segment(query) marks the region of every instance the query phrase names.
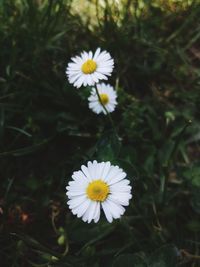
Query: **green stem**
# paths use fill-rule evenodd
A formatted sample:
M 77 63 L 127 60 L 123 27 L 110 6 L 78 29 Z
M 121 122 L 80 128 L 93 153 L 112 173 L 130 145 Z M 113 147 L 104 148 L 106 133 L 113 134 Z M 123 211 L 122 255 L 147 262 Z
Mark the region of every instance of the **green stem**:
M 95 90 L 98 97 L 99 101 L 103 108 L 106 113 L 106 115 L 107 115 L 109 120 L 116 135 L 118 138 L 118 136 L 114 123 L 110 114 L 101 100 L 101 99 L 100 95 L 96 86 L 95 85 Z

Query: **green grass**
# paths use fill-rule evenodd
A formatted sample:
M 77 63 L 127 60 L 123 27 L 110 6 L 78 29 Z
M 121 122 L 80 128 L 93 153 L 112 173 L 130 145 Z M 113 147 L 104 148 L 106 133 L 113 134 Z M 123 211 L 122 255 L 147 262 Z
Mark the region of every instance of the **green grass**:
M 120 5 L 113 5 L 106 1 L 104 7 L 97 1 L 92 10 L 99 15 L 74 12 L 73 2 L 69 0 L 45 1 L 28 0 L 24 1 L 5 0 L 0 3 L 0 166 L 1 185 L 0 190 L 0 261 L 3 267 L 53 266 L 92 267 L 152 267 L 199 266 L 200 224 L 199 220 L 200 206 L 200 168 L 199 162 L 200 150 L 199 135 L 200 73 L 199 69 L 200 7 L 198 0 L 185 9 L 179 8 L 173 11 L 165 10 L 162 5 L 154 6 L 152 1 L 146 1 L 142 11 L 137 1 L 125 1 Z M 100 161 L 107 160 L 122 167 L 127 173 L 133 187 L 133 198 L 123 217 L 109 225 L 103 217 L 98 224 L 86 224 L 72 215 L 66 204 L 65 188 L 74 170 L 78 170 L 82 164 L 94 159 Z M 70 86 L 65 75 L 66 66 L 72 56 L 90 48 L 94 51 L 98 46 L 110 52 L 115 62 L 114 73 L 109 81 L 118 91 L 118 104 L 116 111 L 112 115 L 120 139 L 116 138 L 110 123 L 105 116 L 98 116 L 89 110 L 87 100 L 89 88 L 77 90 Z

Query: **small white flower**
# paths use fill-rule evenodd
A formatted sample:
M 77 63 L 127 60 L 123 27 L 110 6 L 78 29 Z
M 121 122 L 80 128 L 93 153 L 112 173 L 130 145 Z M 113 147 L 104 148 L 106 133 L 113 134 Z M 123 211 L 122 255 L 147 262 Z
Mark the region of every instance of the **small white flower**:
M 110 55 L 107 51 L 102 51 L 102 53 L 99 47 L 94 54 L 91 51 L 87 52 L 83 51 L 80 56 L 76 56 L 71 58 L 72 62 L 69 63 L 66 70 L 66 73 L 68 77 L 69 83 L 73 84 L 75 87 L 80 88 L 82 85 L 87 86 L 87 85 L 91 86 L 99 82 L 99 80 L 108 80 L 107 76 L 110 76 L 113 70 L 114 64 L 114 62 Z
M 102 112 L 105 114 L 106 114 L 106 112 L 102 105 L 103 104 L 106 109 L 109 113 L 114 111 L 117 104 L 116 97 L 117 99 L 117 94 L 113 87 L 108 84 L 101 83 L 101 84 L 96 84 L 99 95 L 99 98 L 98 96 L 95 89 L 96 88 L 92 88 L 91 94 L 89 98 L 88 97 L 89 103 L 89 108 L 94 112 L 98 114 Z
M 112 223 L 113 219 L 118 219 L 124 214 L 125 210 L 124 206 L 129 206 L 129 200 L 132 198 L 130 182 L 128 179 L 125 179 L 126 173 L 121 169 L 117 166 L 112 166 L 110 162 L 103 162 L 99 163 L 96 161 L 91 162 L 89 161 L 86 166 L 82 165 L 80 170 L 73 173 L 72 177 L 74 181 L 70 181 L 68 186 L 66 187 L 67 191 L 66 195 L 68 196 L 69 200 L 67 203 L 73 214 L 78 216 L 78 218 L 82 217 L 82 221 L 90 223 L 93 219 L 96 224 L 100 218 L 100 211 L 102 207 L 108 222 Z

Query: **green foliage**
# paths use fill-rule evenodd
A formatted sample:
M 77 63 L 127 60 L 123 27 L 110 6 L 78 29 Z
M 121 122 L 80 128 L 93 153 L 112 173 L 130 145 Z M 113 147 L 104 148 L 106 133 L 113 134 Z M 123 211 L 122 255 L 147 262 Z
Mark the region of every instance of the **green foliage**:
M 171 2 L 125 0 L 114 4 L 109 1 L 87 1 L 92 8 L 91 15 L 83 11 L 75 12 L 74 5 L 78 5 L 77 1 L 69 0 L 16 0 L 2 0 L 0 4 L 0 143 L 0 175 L 1 179 L 0 198 L 0 262 L 9 267 L 27 266 L 116 267 L 152 267 L 199 266 L 200 214 L 200 185 L 199 106 L 200 102 L 199 77 L 200 6 L 198 1 L 175 8 Z M 111 161 L 124 169 L 133 187 L 133 198 L 125 214 L 121 219 L 109 224 L 102 218 L 98 224 L 86 224 L 72 215 L 66 204 L 65 186 L 71 178 L 72 172 L 79 169 L 82 164 L 93 159 L 100 161 Z M 115 86 L 118 94 L 118 105 L 116 111 L 111 114 L 115 125 L 115 131 L 106 116 L 93 114 L 88 107 L 87 100 L 89 88 L 77 90 L 68 83 L 65 73 L 66 65 L 72 56 L 84 50 L 95 50 L 98 46 L 110 52 L 115 62 L 114 74 L 109 82 Z
M 113 267 L 121 267 L 125 266 L 130 267 L 158 267 L 162 266 L 163 267 L 167 267 L 176 266 L 178 256 L 177 249 L 171 245 L 167 245 L 155 251 L 155 252 L 148 256 L 141 252 L 136 254 L 124 254 L 117 257 L 113 265 Z

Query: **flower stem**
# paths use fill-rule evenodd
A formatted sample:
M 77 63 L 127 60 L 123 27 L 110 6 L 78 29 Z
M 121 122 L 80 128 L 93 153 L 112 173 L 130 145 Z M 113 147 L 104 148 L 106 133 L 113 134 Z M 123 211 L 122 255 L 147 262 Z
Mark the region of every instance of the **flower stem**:
M 98 97 L 99 101 L 103 108 L 106 113 L 106 115 L 107 115 L 109 120 L 116 135 L 118 138 L 118 136 L 114 123 L 110 114 L 105 106 L 102 101 L 100 95 L 96 86 L 95 85 L 95 90 Z

